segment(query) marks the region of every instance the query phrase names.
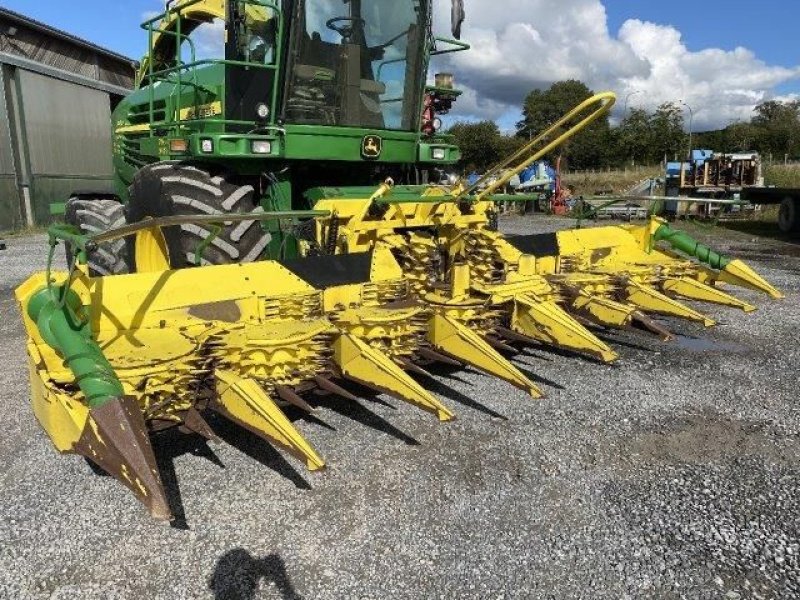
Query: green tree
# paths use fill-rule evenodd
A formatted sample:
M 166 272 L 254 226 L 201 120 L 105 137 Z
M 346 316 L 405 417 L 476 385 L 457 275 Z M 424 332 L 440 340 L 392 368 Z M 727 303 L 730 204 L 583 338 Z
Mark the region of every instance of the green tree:
M 652 146 L 658 160 L 666 156 L 669 161 L 676 157 L 681 158 L 685 155 L 687 148 L 687 139 L 684 129 L 684 120 L 683 111 L 679 103 L 669 102 L 660 105 L 651 118 L 650 124 L 652 135 Z
M 489 120 L 475 123 L 457 122 L 449 129 L 448 133 L 454 136 L 457 144 L 460 148 L 462 153 L 462 164 L 468 168 L 475 168 L 482 171 L 499 161 L 502 136 L 496 123 Z
M 526 98 L 523 108 L 523 120 L 518 123 L 518 136 L 529 139 L 543 132 L 576 106 L 594 94 L 584 83 L 576 80 L 569 80 L 555 83 L 547 90 L 534 90 Z M 565 157 L 571 168 L 603 167 L 615 161 L 614 140 L 609 123 L 608 116 L 600 119 L 585 129 L 557 151 Z
M 653 138 L 651 126 L 651 115 L 643 108 L 632 108 L 621 122 L 617 129 L 617 145 L 623 158 L 634 163 L 644 163 L 653 162 Z
M 758 128 L 749 123 L 736 122 L 727 127 L 725 131 L 729 145 L 728 150 L 734 152 L 740 152 L 751 151 L 757 146 L 759 133 Z
M 502 135 L 496 139 L 496 151 L 498 156 L 498 160 L 504 160 L 522 149 L 523 146 L 528 143 L 528 140 L 519 137 L 515 135 Z
M 790 102 L 768 101 L 756 107 L 756 116 L 752 119 L 751 124 L 756 130 L 758 149 L 763 153 L 771 153 L 781 157 L 788 154 L 794 156 L 800 153 L 800 102 L 796 101 Z

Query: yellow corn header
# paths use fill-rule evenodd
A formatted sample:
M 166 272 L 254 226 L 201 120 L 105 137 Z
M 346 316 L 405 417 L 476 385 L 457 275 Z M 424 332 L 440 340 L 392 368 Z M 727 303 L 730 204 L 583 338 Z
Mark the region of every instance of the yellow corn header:
M 655 218 L 643 226 L 619 226 L 508 238 L 493 229 L 496 216 L 491 194 L 509 178 L 610 110 L 614 97 L 605 93 L 584 103 L 487 176 L 488 187 L 395 186 L 390 180 L 376 189 L 321 188 L 313 191 L 313 213 L 225 215 L 224 221 L 314 218 L 318 247 L 329 252 L 293 260 L 172 269 L 161 229 L 181 223 L 220 222 L 217 216 L 169 217 L 144 222 L 87 237 L 64 226 L 51 228 L 51 252 L 60 241 L 74 247 L 76 259 L 71 271 L 36 273 L 16 290 L 26 327 L 34 412 L 58 451 L 85 456 L 122 482 L 160 519 L 172 518 L 150 441 L 150 435 L 173 426 L 211 438 L 215 436 L 204 415 L 214 412 L 286 450 L 316 471 L 326 463 L 281 410 L 289 406 L 313 412 L 313 396 L 329 396 L 333 402 L 357 400 L 346 386 L 350 380 L 405 401 L 447 422 L 455 415 L 411 375 L 426 375 L 425 366 L 436 362 L 473 367 L 539 398 L 542 391 L 503 354 L 514 344 L 546 345 L 571 350 L 607 362 L 617 360 L 617 351 L 598 338 L 586 325 L 621 328 L 639 325 L 667 339 L 671 335 L 653 316 L 668 315 L 712 326 L 714 321 L 684 301 L 698 301 L 752 311 L 756 308 L 723 290 L 724 283 L 759 290 L 779 299 L 780 293 L 740 261 L 722 257 Z M 92 278 L 84 259 L 99 242 L 135 237 L 137 273 Z

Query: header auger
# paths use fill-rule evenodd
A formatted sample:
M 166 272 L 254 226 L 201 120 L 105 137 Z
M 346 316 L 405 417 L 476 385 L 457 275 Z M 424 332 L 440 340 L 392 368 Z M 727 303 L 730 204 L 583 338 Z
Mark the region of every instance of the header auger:
M 228 0 L 179 0 L 167 3 L 167 12 L 145 24 L 151 40 L 137 89 L 114 112 L 115 197 L 82 194 L 66 204 L 66 225 L 51 227 L 48 271 L 33 275 L 16 290 L 26 329 L 34 412 L 58 451 L 82 455 L 127 486 L 158 520 L 172 518 L 150 437 L 172 427 L 215 440 L 209 413 L 228 420 L 285 450 L 314 471 L 325 467 L 324 460 L 282 410 L 314 411 L 314 397 L 328 396 L 332 402 L 357 402 L 349 381 L 391 395 L 447 423 L 456 415 L 417 380 L 432 363 L 473 368 L 538 398 L 543 391 L 506 357 L 519 344 L 552 346 L 611 363 L 620 355 L 589 327 L 642 327 L 666 338 L 671 334 L 654 316 L 666 315 L 712 325 L 713 321 L 682 300 L 709 302 L 750 311 L 755 308 L 720 289 L 721 283 L 739 285 L 780 297 L 780 293 L 740 261 L 724 258 L 656 219 L 643 227 L 612 227 L 508 238 L 498 232 L 494 195 L 514 175 L 610 111 L 616 97 L 608 92 L 586 100 L 473 186 L 426 185 L 433 168 L 456 164 L 461 156 L 451 137 L 438 133 L 438 115 L 447 112 L 459 95 L 447 73 L 437 77 L 437 87 L 425 83 L 430 57 L 467 46 L 433 36 L 431 2 L 422 0 Z M 225 20 L 225 59 L 197 60 L 190 32 L 213 19 Z M 67 245 L 70 272 L 51 272 L 54 250 L 59 243 Z M 455 0 L 454 33 L 461 29 L 461 2 Z

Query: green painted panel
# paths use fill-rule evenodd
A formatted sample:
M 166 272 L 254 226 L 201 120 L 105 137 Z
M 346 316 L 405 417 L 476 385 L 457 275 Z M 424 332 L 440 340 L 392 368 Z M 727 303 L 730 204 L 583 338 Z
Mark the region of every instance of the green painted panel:
M 382 141 L 382 151 L 380 157 L 372 162 L 397 163 L 414 163 L 417 158 L 417 150 L 418 134 L 351 128 L 308 126 L 292 126 L 286 125 L 285 157 L 290 159 L 313 160 L 362 161 L 362 142 L 367 135 L 380 137 Z

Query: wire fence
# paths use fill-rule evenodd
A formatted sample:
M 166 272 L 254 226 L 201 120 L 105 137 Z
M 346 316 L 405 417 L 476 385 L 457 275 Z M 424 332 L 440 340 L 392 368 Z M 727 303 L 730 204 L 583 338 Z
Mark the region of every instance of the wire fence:
M 638 166 L 612 167 L 589 169 L 577 169 L 565 170 L 562 174 L 572 176 L 610 174 L 614 174 L 635 175 L 640 174 L 644 177 L 651 176 L 655 173 L 663 171 L 662 165 L 658 165 Z

